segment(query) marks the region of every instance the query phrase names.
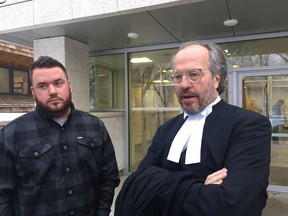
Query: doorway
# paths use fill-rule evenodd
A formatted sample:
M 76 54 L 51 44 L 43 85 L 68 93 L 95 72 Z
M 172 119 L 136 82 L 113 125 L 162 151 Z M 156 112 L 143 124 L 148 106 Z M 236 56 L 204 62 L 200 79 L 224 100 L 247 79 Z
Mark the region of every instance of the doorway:
M 237 81 L 236 80 L 237 87 L 233 89 L 234 95 L 237 99 L 235 100 L 238 106 L 255 111 L 265 116 L 270 120 L 272 127 L 271 150 L 270 179 L 270 185 L 288 186 L 288 175 L 287 177 L 288 169 L 288 92 L 288 69 L 270 69 L 268 70 L 255 70 L 251 71 L 235 72 Z

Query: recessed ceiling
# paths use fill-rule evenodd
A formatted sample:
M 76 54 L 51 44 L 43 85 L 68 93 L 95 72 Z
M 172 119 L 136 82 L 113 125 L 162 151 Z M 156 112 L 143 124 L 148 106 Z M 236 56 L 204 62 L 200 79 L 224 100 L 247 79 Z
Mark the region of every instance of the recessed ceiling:
M 288 31 L 288 0 L 208 0 L 198 2 L 152 10 L 145 11 L 129 14 L 79 22 L 72 21 L 68 24 L 40 28 L 10 33 L 0 35 L 1 39 L 29 47 L 33 47 L 33 40 L 50 37 L 61 36 L 66 36 L 87 44 L 91 53 L 99 51 L 134 47 L 176 43 L 202 39 L 213 39 L 279 32 L 284 32 Z M 230 27 L 223 25 L 224 21 L 231 18 L 235 18 L 239 21 L 237 25 Z M 131 39 L 126 36 L 130 32 L 135 32 L 139 33 L 139 37 L 135 39 Z

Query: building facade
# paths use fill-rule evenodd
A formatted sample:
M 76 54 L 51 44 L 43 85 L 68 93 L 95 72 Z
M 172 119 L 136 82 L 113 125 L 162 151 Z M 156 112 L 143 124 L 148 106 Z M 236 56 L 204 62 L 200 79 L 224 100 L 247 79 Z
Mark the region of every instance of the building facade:
M 166 80 L 171 66 L 171 59 L 181 44 L 191 40 L 208 40 L 218 43 L 226 53 L 229 69 L 227 82 L 228 88 L 221 98 L 232 104 L 259 112 L 270 119 L 273 127 L 271 172 L 269 190 L 269 202 L 264 215 L 286 215 L 288 210 L 288 126 L 288 18 L 287 14 L 288 4 L 286 0 L 245 0 L 241 1 L 227 0 L 145 0 L 139 1 L 117 0 L 89 0 L 85 1 L 73 0 L 58 1 L 30 0 L 7 0 L 0 5 L 0 39 L 32 49 L 34 60 L 43 55 L 50 55 L 59 60 L 66 66 L 72 86 L 74 103 L 78 108 L 98 116 L 102 119 L 111 135 L 116 151 L 119 168 L 127 173 L 136 169 L 139 162 L 143 157 L 158 126 L 181 111 L 171 84 Z M 13 83 L 6 91 L 0 93 L 0 98 L 17 95 L 17 84 Z M 279 99 L 285 102 L 280 108 L 281 113 L 275 113 Z M 234 26 L 229 26 L 237 18 L 238 24 Z M 228 26 L 223 25 L 224 20 L 229 20 Z M 5 73 L 1 71 L 1 80 Z M 14 73 L 9 69 L 7 74 Z M 1 91 L 6 89 L 0 86 Z

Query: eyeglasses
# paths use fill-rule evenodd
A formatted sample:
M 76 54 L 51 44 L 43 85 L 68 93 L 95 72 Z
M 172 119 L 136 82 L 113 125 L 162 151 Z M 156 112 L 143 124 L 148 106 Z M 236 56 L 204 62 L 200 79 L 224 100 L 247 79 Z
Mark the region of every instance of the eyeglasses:
M 191 69 L 185 73 L 175 72 L 176 73 L 171 73 L 169 78 L 173 85 L 179 85 L 182 81 L 184 74 L 191 83 L 198 82 L 201 78 L 203 75 L 203 70 L 210 70 L 208 69 Z

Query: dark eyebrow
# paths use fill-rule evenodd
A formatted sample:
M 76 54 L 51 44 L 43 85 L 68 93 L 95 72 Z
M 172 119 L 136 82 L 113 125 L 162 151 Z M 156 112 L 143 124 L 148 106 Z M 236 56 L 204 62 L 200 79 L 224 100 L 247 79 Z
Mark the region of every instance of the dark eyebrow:
M 54 81 L 55 82 L 64 81 L 64 79 L 60 78 Z
M 43 85 L 44 84 L 45 86 L 46 82 L 39 82 L 35 84 L 38 85 Z
M 55 83 L 60 81 L 64 81 L 64 79 L 60 78 L 58 79 L 57 79 L 53 82 Z M 44 85 L 48 83 L 45 82 L 40 82 L 35 85 L 43 85 L 44 83 Z

